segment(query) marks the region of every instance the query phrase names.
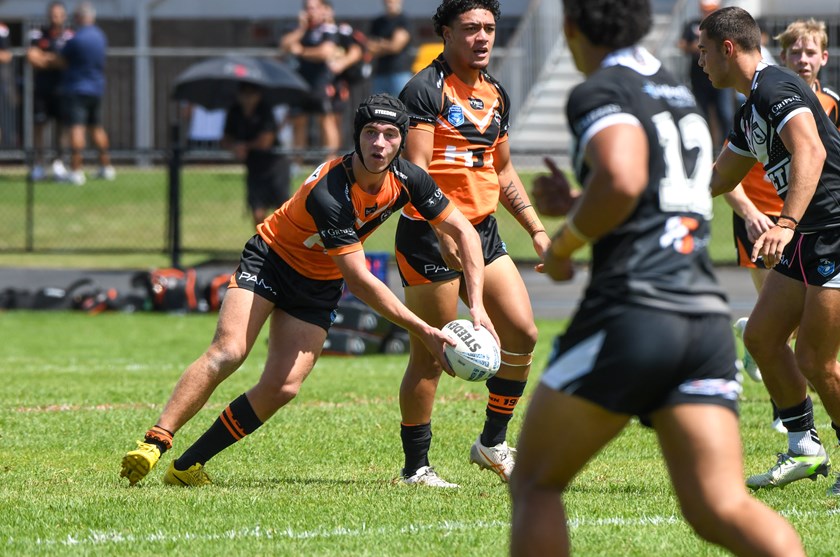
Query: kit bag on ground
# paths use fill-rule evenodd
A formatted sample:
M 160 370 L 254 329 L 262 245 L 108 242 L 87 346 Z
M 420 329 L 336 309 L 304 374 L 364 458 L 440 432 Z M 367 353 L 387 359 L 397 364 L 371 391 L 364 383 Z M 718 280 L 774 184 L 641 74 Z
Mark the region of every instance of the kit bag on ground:
M 138 273 L 133 277 L 132 282 L 134 286 L 146 289 L 151 300 L 151 306 L 154 311 L 175 312 L 207 311 L 207 303 L 204 299 L 197 281 L 196 269 L 159 268 L 151 271 Z
M 387 320 L 361 301 L 354 298 L 342 300 L 335 311 L 335 318 L 326 338 L 322 353 L 332 355 L 357 355 L 386 353 L 391 354 L 400 354 L 408 352 L 409 344 L 409 336 L 408 332 Z

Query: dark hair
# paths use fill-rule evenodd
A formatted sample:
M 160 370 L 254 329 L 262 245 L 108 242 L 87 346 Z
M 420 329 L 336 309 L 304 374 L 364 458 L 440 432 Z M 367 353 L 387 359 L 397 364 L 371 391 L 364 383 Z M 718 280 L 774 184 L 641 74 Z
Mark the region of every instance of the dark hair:
M 727 7 L 718 10 L 705 17 L 699 27 L 701 31 L 705 31 L 708 38 L 719 46 L 725 40 L 730 40 L 743 50 L 748 52 L 760 50 L 761 40 L 761 33 L 758 24 L 748 12 L 739 7 Z
M 499 0 L 443 0 L 432 18 L 435 32 L 438 36 L 443 37 L 443 26 L 450 26 L 453 20 L 460 15 L 468 11 L 476 9 L 481 9 L 490 11 L 497 22 L 501 14 Z
M 364 164 L 361 149 L 360 136 L 364 126 L 372 122 L 384 122 L 396 126 L 399 130 L 401 136 L 400 151 L 404 148 L 408 132 L 410 120 L 405 106 L 399 99 L 387 94 L 376 94 L 369 97 L 358 106 L 354 119 L 354 141 L 356 152 Z
M 636 44 L 648 33 L 652 26 L 652 18 L 650 0 L 564 0 L 564 15 L 576 25 L 587 39 L 594 45 L 607 47 L 614 50 Z

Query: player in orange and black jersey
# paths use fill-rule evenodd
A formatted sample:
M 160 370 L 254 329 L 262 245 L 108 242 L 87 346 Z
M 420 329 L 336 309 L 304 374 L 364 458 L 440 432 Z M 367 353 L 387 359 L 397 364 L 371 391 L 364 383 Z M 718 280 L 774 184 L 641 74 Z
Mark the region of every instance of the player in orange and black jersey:
M 774 226 L 781 213 L 784 202 L 767 177 L 762 163 L 756 163 L 738 187 L 724 196 L 727 202 L 733 209 L 733 235 L 736 248 L 738 265 L 748 269 L 757 292 L 760 292 L 769 271 L 761 260 L 754 262 L 750 259 L 754 241 L 762 234 Z M 840 112 L 837 107 L 840 99 L 834 91 L 821 85 L 818 76 L 821 68 L 826 65 L 828 58 L 828 39 L 825 22 L 812 19 L 793 21 L 777 38 L 781 47 L 780 58 L 786 67 L 798 73 L 815 93 L 824 111 L 836 127 L 840 128 Z M 749 353 L 745 352 L 743 366 L 748 375 L 759 382 L 762 378 L 760 371 Z M 785 432 L 774 403 L 773 408 L 773 428 L 781 432 Z M 740 318 L 735 325 L 736 334 L 742 335 L 748 318 Z
M 501 341 L 501 368 L 497 375 L 486 382 L 489 393 L 484 428 L 470 450 L 470 461 L 493 471 L 506 483 L 515 463 L 506 441 L 507 427 L 526 384 L 537 333 L 526 288 L 499 235 L 494 213 L 500 201 L 532 238 L 537 255 L 541 257 L 550 241 L 511 162 L 508 139 L 509 99 L 502 86 L 486 72 L 494 43 L 500 4 L 495 0 L 444 0 L 433 17 L 436 32 L 444 39 L 443 54 L 412 78 L 400 94 L 411 115 L 411 128 L 404 157 L 427 169 L 447 196 L 457 205 L 481 235 L 487 271 L 484 302 L 496 325 Z M 396 232 L 396 253 L 407 305 L 429 322 L 440 326 L 457 317 L 462 265 L 450 239 L 435 233 L 414 207 L 405 207 Z M 412 338 L 411 355 L 400 389 L 401 435 L 405 459 L 402 474 L 405 482 L 445 487 L 455 486 L 439 478 L 431 469 L 428 457 L 432 437 L 431 416 L 441 368 L 424 346 Z
M 203 467 L 208 459 L 255 430 L 295 396 L 320 354 L 345 282 L 356 296 L 387 318 L 410 331 L 443 363 L 443 344 L 454 344 L 442 332 L 405 307 L 386 285 L 377 279 L 367 268 L 361 242 L 392 213 L 411 201 L 435 228 L 454 237 L 463 256 L 468 302 L 473 322 L 493 329 L 482 302 L 484 268 L 478 234 L 455 206 L 449 202 L 426 172 L 409 162 L 397 158 L 407 135 L 408 117 L 401 102 L 387 95 L 374 95 L 360 105 L 354 121 L 355 152 L 323 164 L 314 171 L 295 195 L 257 227 L 259 232 L 246 245 L 223 302 L 214 339 L 207 351 L 185 370 L 156 425 L 146 432 L 145 440 L 123 457 L 121 474 L 133 485 L 143 478 L 171 445 L 173 435 L 203 407 L 216 387 L 243 363 L 266 321 L 270 318 L 267 362 L 258 383 L 231 403 L 213 424 L 182 456 L 170 464 L 163 481 L 170 485 L 197 486 L 211 483 Z

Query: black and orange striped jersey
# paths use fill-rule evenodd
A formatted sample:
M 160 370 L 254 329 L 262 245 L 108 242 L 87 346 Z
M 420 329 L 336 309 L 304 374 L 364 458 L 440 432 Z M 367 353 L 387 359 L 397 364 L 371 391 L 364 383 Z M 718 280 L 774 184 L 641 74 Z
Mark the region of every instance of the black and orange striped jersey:
M 325 163 L 316 169 L 293 196 L 257 227 L 257 231 L 269 246 L 301 275 L 318 280 L 340 279 L 342 275 L 330 256 L 345 254 L 360 250 L 367 236 L 394 212 L 410 202 L 419 210 L 423 218 L 434 223 L 444 220 L 454 208 L 429 175 L 415 164 L 398 158 L 390 166 L 381 189 L 375 194 L 368 194 L 357 185 L 352 168 L 352 153 Z
M 509 98 L 500 84 L 487 73 L 482 71 L 477 87 L 468 86 L 456 76 L 441 54 L 428 66 L 414 76 L 400 93 L 400 99 L 406 106 L 411 118 L 411 127 L 434 132 L 433 153 L 428 171 L 444 192 L 474 225 L 496 210 L 500 191 L 498 177 L 493 164 L 493 158 L 497 145 L 508 140 L 509 114 Z M 422 218 L 413 206 L 403 208 L 404 216 L 415 219 Z

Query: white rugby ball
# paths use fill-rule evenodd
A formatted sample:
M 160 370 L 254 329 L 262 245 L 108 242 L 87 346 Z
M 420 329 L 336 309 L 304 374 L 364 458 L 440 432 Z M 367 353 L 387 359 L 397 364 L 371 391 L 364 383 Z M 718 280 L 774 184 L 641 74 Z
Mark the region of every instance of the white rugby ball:
M 440 330 L 455 342 L 456 346 L 445 345 L 444 354 L 451 368 L 459 378 L 469 381 L 484 381 L 494 376 L 498 371 L 500 364 L 500 348 L 491 333 L 482 326 L 475 331 L 472 321 L 465 319 L 457 319 L 448 323 Z

